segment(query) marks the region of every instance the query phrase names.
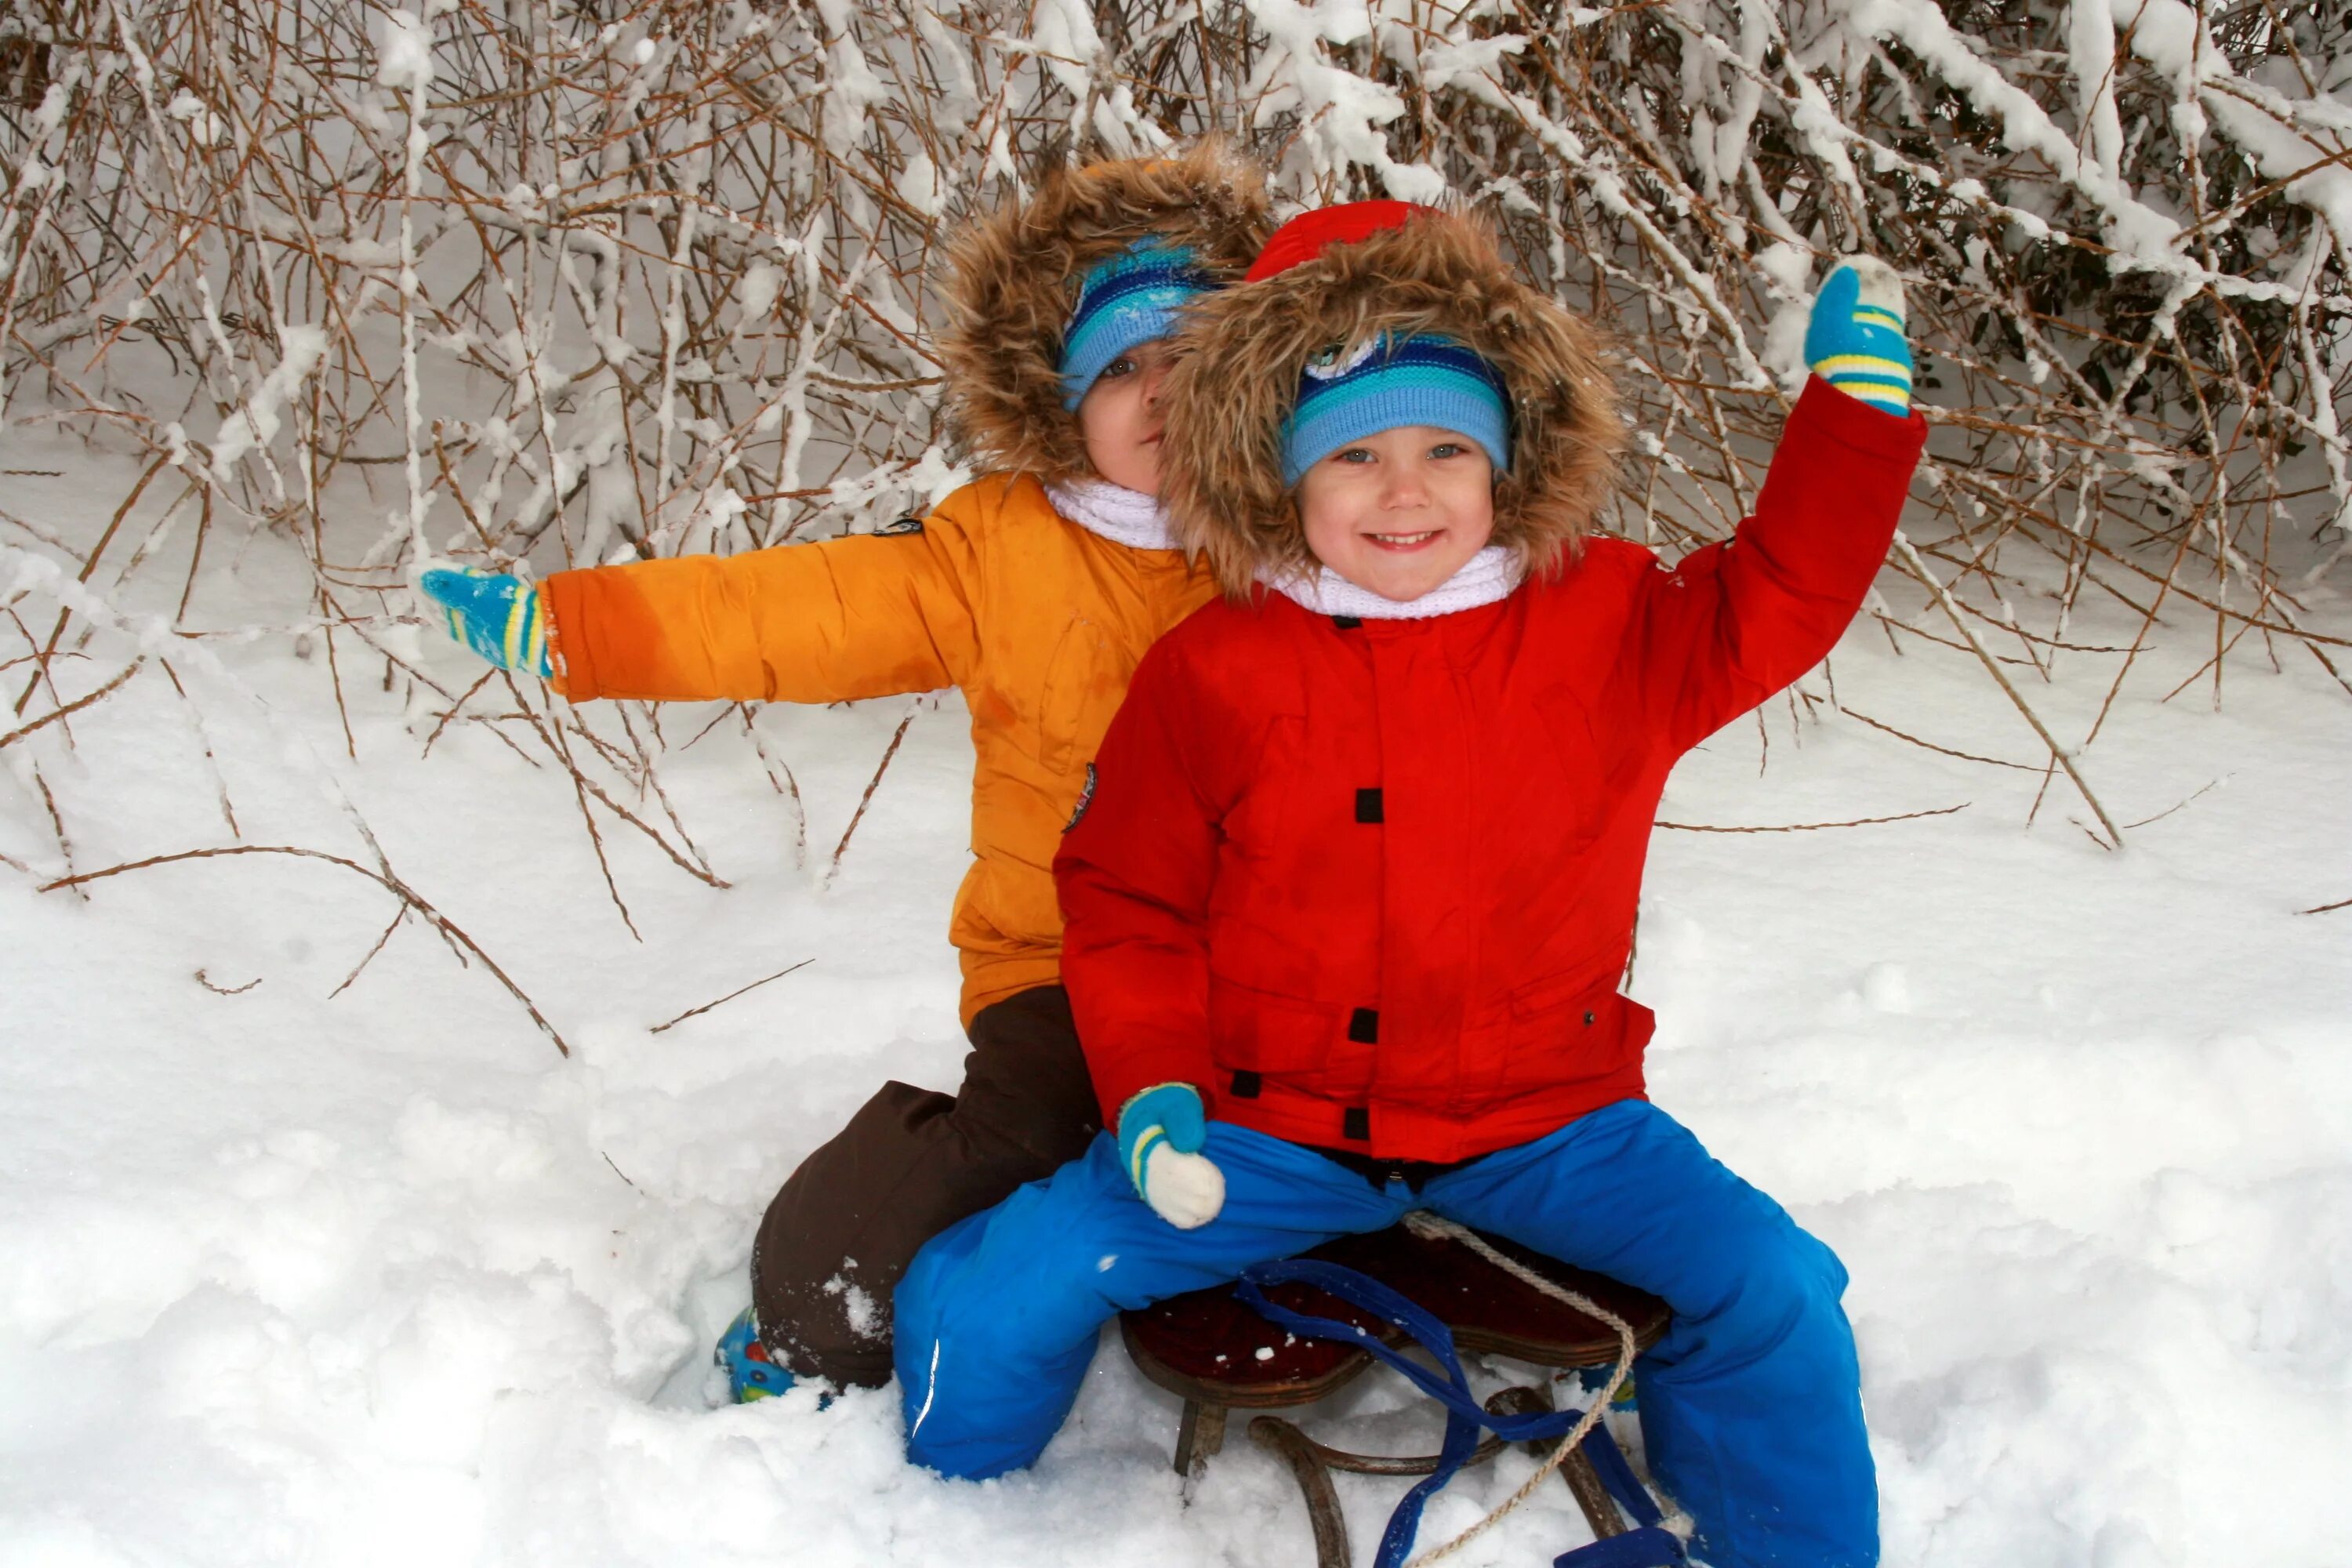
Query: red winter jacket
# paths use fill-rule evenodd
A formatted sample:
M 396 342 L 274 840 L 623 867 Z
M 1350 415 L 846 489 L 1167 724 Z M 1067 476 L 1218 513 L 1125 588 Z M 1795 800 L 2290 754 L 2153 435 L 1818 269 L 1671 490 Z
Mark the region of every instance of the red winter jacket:
M 1279 595 L 1202 608 L 1147 654 L 1100 750 L 1093 794 L 1055 861 L 1066 921 L 1063 971 L 1106 1117 L 1142 1089 L 1171 1080 L 1199 1086 L 1213 1116 L 1297 1142 L 1404 1160 L 1454 1161 L 1542 1136 L 1598 1106 L 1641 1094 L 1651 1013 L 1616 992 L 1628 953 L 1646 843 L 1666 775 L 1680 754 L 1819 662 L 1853 616 L 1887 549 L 1926 432 L 1923 420 L 1895 418 L 1815 380 L 1792 412 L 1752 519 L 1669 570 L 1636 544 L 1594 540 L 1559 578 L 1528 584 L 1499 603 L 1421 621 L 1361 621 L 1317 616 Z

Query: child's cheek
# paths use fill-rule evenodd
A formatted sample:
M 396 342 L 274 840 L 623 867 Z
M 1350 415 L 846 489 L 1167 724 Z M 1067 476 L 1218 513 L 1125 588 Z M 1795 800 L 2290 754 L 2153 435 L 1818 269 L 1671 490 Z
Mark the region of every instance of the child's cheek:
M 1475 533 L 1482 545 L 1490 541 L 1495 522 L 1494 497 L 1490 480 L 1481 480 L 1465 500 L 1457 514 L 1462 518 L 1466 531 Z
M 1347 521 L 1328 488 L 1318 485 L 1311 492 L 1302 486 L 1298 502 L 1302 529 L 1308 552 L 1318 560 L 1329 564 L 1334 547 L 1348 532 Z

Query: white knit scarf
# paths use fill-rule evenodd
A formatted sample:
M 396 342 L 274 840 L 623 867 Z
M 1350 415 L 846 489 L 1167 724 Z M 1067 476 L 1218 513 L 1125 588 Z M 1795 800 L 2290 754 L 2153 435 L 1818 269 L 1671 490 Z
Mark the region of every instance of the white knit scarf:
M 1492 544 L 1480 550 L 1447 581 L 1411 602 L 1394 602 L 1349 582 L 1326 566 L 1310 576 L 1277 580 L 1261 574 L 1260 580 L 1312 613 L 1365 619 L 1400 620 L 1431 618 L 1497 602 L 1519 587 L 1523 574 L 1515 552 Z M 1050 483 L 1044 487 L 1056 512 L 1069 521 L 1111 542 L 1137 550 L 1172 550 L 1180 547 L 1167 513 L 1156 498 L 1098 479 L 1074 479 Z
M 1066 520 L 1107 540 L 1133 549 L 1171 551 L 1179 547 L 1166 511 L 1153 497 L 1098 479 L 1075 479 L 1046 484 L 1045 491 L 1056 512 Z
M 1311 576 L 1296 576 L 1278 580 L 1261 574 L 1260 580 L 1313 614 L 1365 619 L 1399 620 L 1430 618 L 1496 603 L 1519 587 L 1523 573 L 1515 552 L 1491 544 L 1480 550 L 1447 581 L 1412 601 L 1394 602 L 1349 582 L 1325 565 Z

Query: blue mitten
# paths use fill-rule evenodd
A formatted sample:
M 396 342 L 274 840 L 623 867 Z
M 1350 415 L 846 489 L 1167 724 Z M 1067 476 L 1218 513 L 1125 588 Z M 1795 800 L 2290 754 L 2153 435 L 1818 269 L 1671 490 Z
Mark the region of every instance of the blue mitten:
M 1812 307 L 1803 350 L 1811 370 L 1844 392 L 1899 416 L 1910 410 L 1914 363 L 1905 334 L 1905 300 L 1900 278 L 1890 265 L 1873 257 L 1851 257 L 1840 264 L 1822 287 Z
M 551 666 L 547 647 L 545 613 L 537 590 L 510 574 L 436 569 L 422 574 L 421 590 L 445 608 L 450 634 L 499 668 L 551 678 Z
M 1197 1089 L 1189 1084 L 1165 1083 L 1142 1090 L 1127 1102 L 1118 1116 L 1118 1144 L 1122 1165 L 1140 1197 L 1167 1222 L 1180 1229 L 1192 1229 L 1211 1222 L 1221 1210 L 1225 1196 L 1223 1176 L 1215 1163 L 1199 1152 L 1205 1143 L 1206 1123 L 1203 1105 Z

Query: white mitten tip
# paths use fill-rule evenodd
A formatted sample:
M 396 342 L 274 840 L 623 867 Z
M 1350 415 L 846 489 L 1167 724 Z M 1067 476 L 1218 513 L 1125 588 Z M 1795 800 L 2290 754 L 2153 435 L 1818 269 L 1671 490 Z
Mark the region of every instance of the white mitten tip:
M 1859 287 L 1857 305 L 1885 310 L 1900 319 L 1906 317 L 1905 294 L 1900 276 L 1893 266 L 1879 258 L 1855 254 L 1843 259 L 1843 265 L 1850 266 L 1856 271 Z
M 1208 1224 L 1221 1212 L 1226 1191 L 1220 1168 L 1205 1156 L 1176 1151 L 1161 1140 L 1146 1154 L 1143 1194 L 1150 1208 L 1178 1229 L 1191 1230 Z

